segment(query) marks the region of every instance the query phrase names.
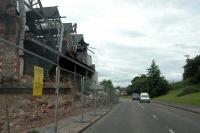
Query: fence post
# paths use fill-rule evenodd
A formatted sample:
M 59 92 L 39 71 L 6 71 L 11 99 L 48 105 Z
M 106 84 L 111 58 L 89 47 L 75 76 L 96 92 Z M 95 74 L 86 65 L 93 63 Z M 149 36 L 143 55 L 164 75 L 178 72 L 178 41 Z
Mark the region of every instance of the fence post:
M 60 68 L 58 67 L 56 67 L 56 90 L 55 94 L 56 92 L 55 105 L 55 123 L 54 132 L 57 133 L 57 121 L 58 107 L 59 91 L 60 83 Z
M 108 89 L 107 93 L 108 97 L 108 108 L 110 105 L 110 101 L 111 103 L 110 98 L 110 87 L 106 88 Z
M 109 88 L 109 106 L 111 106 L 111 88 Z
M 81 80 L 81 122 L 83 122 L 83 118 L 84 106 L 84 98 L 83 100 L 84 96 L 83 98 L 84 85 L 85 87 L 84 80 L 86 78 L 82 77 Z
M 8 107 L 9 109 L 8 104 L 7 92 L 6 88 L 4 88 L 5 96 L 5 109 L 6 113 L 5 111 L 6 115 L 7 129 L 7 133 L 10 133 L 10 126 L 9 115 L 9 111 Z
M 94 114 L 96 115 L 97 103 L 97 82 L 95 82 L 96 86 L 95 84 L 95 102 L 94 106 L 95 110 Z
M 106 96 L 106 106 L 108 106 L 109 100 L 108 102 L 109 98 L 108 93 L 108 88 L 105 84 Z
M 58 107 L 59 92 L 60 84 L 60 68 L 59 63 L 60 65 L 59 61 L 60 55 L 62 52 L 62 44 L 63 36 L 64 28 L 62 24 L 58 26 L 58 33 L 60 33 L 60 36 L 58 38 L 58 47 L 57 60 L 56 75 L 56 93 L 55 91 L 56 95 L 55 102 L 55 108 L 56 106 L 55 111 L 55 127 L 54 129 L 55 133 L 57 133 L 57 123 Z

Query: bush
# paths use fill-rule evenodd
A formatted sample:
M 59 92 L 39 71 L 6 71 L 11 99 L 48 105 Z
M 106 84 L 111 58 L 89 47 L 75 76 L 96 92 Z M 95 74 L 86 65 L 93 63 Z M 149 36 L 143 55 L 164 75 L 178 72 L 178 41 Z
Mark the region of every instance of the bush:
M 187 80 L 185 80 L 173 83 L 170 84 L 170 89 L 174 90 L 175 89 L 180 89 L 185 87 L 186 86 L 192 85 L 189 80 L 188 78 Z
M 187 86 L 182 89 L 180 91 L 177 95 L 178 97 L 183 96 L 187 94 L 195 93 L 196 92 L 200 92 L 200 88 L 196 86 Z

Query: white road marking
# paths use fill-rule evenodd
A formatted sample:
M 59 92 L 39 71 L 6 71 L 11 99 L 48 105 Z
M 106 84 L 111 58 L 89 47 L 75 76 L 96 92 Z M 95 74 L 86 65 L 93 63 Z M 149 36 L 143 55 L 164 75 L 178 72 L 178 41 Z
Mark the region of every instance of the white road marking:
M 175 130 L 174 132 L 171 128 L 169 131 L 171 133 L 175 133 Z
M 138 105 L 143 109 L 144 109 L 144 106 L 141 106 L 143 105 L 137 102 Z
M 139 106 L 141 105 L 137 102 L 137 103 Z
M 152 115 L 152 116 L 154 119 L 158 119 L 156 115 Z

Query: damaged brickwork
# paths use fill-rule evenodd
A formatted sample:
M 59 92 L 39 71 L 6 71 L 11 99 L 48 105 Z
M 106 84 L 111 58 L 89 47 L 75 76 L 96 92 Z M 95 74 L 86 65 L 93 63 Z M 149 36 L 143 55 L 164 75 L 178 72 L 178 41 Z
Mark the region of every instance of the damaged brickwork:
M 20 20 L 16 13 L 15 5 L 12 3 L 7 3 L 6 5 L 4 5 L 5 3 L 3 1 L 4 4 L 2 4 L 7 8 L 4 8 L 4 10 L 1 10 L 0 21 L 0 37 L 16 44 L 17 45 L 19 41 L 20 25 Z M 15 80 L 19 79 L 20 61 L 18 55 L 18 50 L 15 48 L 10 46 L 10 45 L 3 43 L 5 42 L 0 42 L 0 80 L 14 79 Z

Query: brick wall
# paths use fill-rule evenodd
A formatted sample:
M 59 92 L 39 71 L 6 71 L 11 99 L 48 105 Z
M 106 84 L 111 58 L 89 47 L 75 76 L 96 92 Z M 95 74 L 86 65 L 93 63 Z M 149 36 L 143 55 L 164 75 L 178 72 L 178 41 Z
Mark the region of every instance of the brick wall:
M 0 42 L 0 79 L 4 78 L 7 79 L 19 79 L 20 74 L 19 70 L 20 66 L 20 61 L 18 55 L 18 50 L 12 46 L 9 45 L 4 43 L 5 42 Z M 0 37 L 12 42 L 16 44 L 16 45 L 18 44 L 19 36 L 19 18 L 16 16 L 12 16 L 6 15 L 0 19 Z M 15 27 L 15 29 L 7 28 L 9 27 Z

